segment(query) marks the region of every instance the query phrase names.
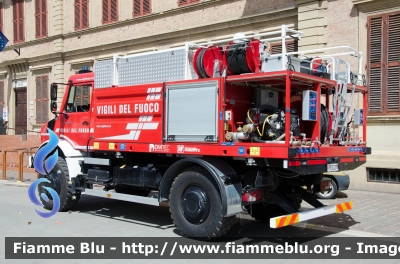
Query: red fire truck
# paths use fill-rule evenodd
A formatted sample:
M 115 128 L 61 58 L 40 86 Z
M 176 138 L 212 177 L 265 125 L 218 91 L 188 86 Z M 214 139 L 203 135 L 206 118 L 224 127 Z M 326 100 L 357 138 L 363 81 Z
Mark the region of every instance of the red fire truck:
M 48 178 L 60 197 L 62 211 L 73 209 L 82 194 L 158 206 L 163 205 L 169 206 L 174 223 L 184 236 L 203 237 L 218 237 L 224 235 L 233 224 L 237 213 L 247 212 L 258 221 L 267 221 L 273 229 L 314 218 L 351 209 L 352 203 L 324 206 L 312 194 L 324 190 L 330 183 L 322 181 L 322 173 L 329 171 L 351 170 L 365 163 L 371 149 L 366 146 L 366 119 L 365 114 L 367 104 L 365 76 L 361 75 L 362 53 L 345 46 L 298 52 L 286 52 L 287 40 L 300 41 L 303 33 L 283 26 L 280 30 L 249 36 L 238 33 L 233 38 L 205 43 L 188 43 L 183 47 L 126 56 L 113 55 L 112 59 L 95 61 L 94 72 L 85 69 L 69 78 L 60 107 L 56 105 L 58 83 L 51 84 L 51 108 L 56 117 L 44 125 L 41 131 L 43 146 L 48 142 L 50 129 L 59 137 L 58 152 L 58 163 L 48 175 L 38 175 Z M 349 62 L 341 59 L 348 55 L 359 58 L 357 74 L 351 71 Z M 299 211 L 303 200 L 312 205 L 316 209 Z M 281 42 L 281 51 L 271 52 L 270 43 Z M 45 208 L 52 208 L 52 199 L 43 202 Z M 362 103 L 362 107 L 353 106 L 353 98 Z

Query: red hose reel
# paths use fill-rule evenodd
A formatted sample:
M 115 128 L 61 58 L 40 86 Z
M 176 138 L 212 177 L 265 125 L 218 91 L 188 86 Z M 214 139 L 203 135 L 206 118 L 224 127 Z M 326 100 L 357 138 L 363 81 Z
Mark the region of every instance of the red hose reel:
M 200 78 L 212 78 L 214 75 L 214 69 L 215 61 L 218 61 L 218 65 L 219 67 L 218 71 L 222 73 L 223 69 L 227 69 L 228 75 L 233 75 L 232 70 L 229 69 L 229 63 L 227 57 L 228 51 L 229 53 L 236 44 L 237 43 L 231 42 L 224 49 L 219 46 L 211 46 L 206 48 L 202 47 L 197 49 L 193 58 L 193 62 L 194 70 L 199 77 Z M 258 73 L 261 67 L 260 54 L 260 47 L 261 43 L 258 39 L 254 39 L 245 43 L 246 48 L 245 59 L 237 62 L 242 64 L 248 68 L 252 73 Z

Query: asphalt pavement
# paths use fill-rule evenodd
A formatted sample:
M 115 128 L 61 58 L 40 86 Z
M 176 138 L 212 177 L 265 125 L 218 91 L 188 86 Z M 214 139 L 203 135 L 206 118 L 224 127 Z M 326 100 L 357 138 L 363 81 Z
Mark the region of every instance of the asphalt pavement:
M 345 191 L 339 191 L 335 199 L 329 199 L 319 200 L 324 204 L 328 205 L 352 201 L 353 203 L 353 210 L 349 211 L 344 214 L 331 215 L 312 220 L 307 223 L 322 227 L 336 228 L 346 230 L 353 230 L 362 231 L 391 236 L 400 236 L 400 194 L 392 193 L 384 193 L 350 190 Z M 18 172 L 9 170 L 7 173 L 7 180 L 2 183 L 18 186 Z M 29 186 L 31 182 L 37 179 L 37 174 L 30 172 L 24 172 L 23 182 L 21 186 Z M 309 204 L 303 202 L 302 208 L 312 208 Z M 245 214 L 239 216 L 243 219 L 252 218 Z

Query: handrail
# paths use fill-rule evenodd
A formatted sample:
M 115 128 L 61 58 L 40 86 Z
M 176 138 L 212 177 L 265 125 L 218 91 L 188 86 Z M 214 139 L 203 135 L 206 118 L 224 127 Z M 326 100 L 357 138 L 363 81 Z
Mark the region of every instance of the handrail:
M 8 129 L 16 131 L 18 130 L 15 128 L 10 127 L 7 125 L 5 126 L 3 126 L 2 129 L 7 131 L 8 132 L 7 130 L 10 130 Z M 22 133 L 22 134 L 26 134 L 24 132 L 40 133 L 40 131 L 28 130 L 21 129 Z
M 195 44 L 196 43 L 189 43 L 189 47 L 204 47 L 208 45 L 213 45 L 217 44 L 226 43 L 239 40 L 246 41 L 253 38 L 258 37 L 262 37 L 271 36 L 268 38 L 260 38 L 260 41 L 263 42 L 273 43 L 275 41 L 281 41 L 282 48 L 282 52 L 278 54 L 273 54 L 272 56 L 277 56 L 282 57 L 282 70 L 286 70 L 287 60 L 287 55 L 301 55 L 307 58 L 306 54 L 309 54 L 319 52 L 324 52 L 336 50 L 343 50 L 334 54 L 327 54 L 319 55 L 320 58 L 327 58 L 333 61 L 333 64 L 335 64 L 333 57 L 348 55 L 358 57 L 358 75 L 362 75 L 362 67 L 363 53 L 350 46 L 339 46 L 322 48 L 307 50 L 291 52 L 287 52 L 286 47 L 286 43 L 287 39 L 292 38 L 299 40 L 304 34 L 303 32 L 288 28 L 286 25 L 282 25 L 280 30 L 277 30 L 258 34 L 248 35 L 247 36 L 243 34 L 240 39 L 234 38 L 229 38 L 213 41 L 204 42 Z M 346 75 L 349 76 L 350 68 L 348 68 Z M 334 79 L 335 77 L 331 75 L 331 79 Z M 280 35 L 276 37 L 275 35 Z

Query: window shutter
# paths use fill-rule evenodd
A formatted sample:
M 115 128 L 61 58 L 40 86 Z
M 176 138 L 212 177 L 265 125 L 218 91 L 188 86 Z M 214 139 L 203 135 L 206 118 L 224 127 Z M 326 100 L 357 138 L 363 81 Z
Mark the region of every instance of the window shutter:
M 42 15 L 41 13 L 42 21 L 41 20 L 42 24 L 41 26 L 42 32 L 41 36 L 47 36 L 47 0 L 42 0 Z
M 382 17 L 377 17 L 379 18 L 375 18 L 371 19 L 370 24 L 370 43 L 369 41 L 370 47 L 370 63 L 381 63 L 382 55 Z
M 278 44 L 271 44 L 270 49 L 270 53 L 273 54 L 277 54 L 282 53 L 282 44 L 280 43 L 276 43 Z
M 380 15 L 376 15 L 368 17 L 368 60 L 369 96 L 368 100 L 369 106 L 369 114 L 374 115 L 388 115 L 400 113 L 400 12 L 393 12 Z
M 36 79 L 36 121 L 38 122 L 42 122 L 42 106 L 41 102 L 42 97 L 41 86 L 41 79 L 42 78 L 38 77 Z
M 371 18 L 369 25 L 369 63 L 369 78 L 370 78 L 369 82 L 370 86 L 369 93 L 369 111 L 382 111 L 382 95 L 381 91 L 382 85 L 382 45 L 382 24 L 383 22 L 382 17 Z
M 399 111 L 400 109 L 399 105 L 400 101 L 399 93 L 400 93 L 399 87 L 400 83 L 400 20 L 400 14 L 398 14 L 389 16 L 388 33 L 388 66 L 387 89 L 387 111 Z
M 48 97 L 48 89 L 49 89 L 47 84 L 48 82 L 48 77 L 46 76 L 44 76 L 41 78 L 42 82 L 42 122 L 47 122 L 48 120 L 48 111 L 49 107 L 48 102 L 49 102 Z
M 109 4 L 109 0 L 103 0 L 103 14 L 102 18 L 103 16 L 102 20 L 103 18 L 103 23 L 105 23 L 109 22 L 108 18 L 109 14 L 109 8 L 108 10 Z
M 48 90 L 48 76 L 38 76 L 40 77 L 36 77 L 36 120 L 38 123 L 43 122 L 47 122 L 48 120 L 49 105 Z
M 111 11 L 111 15 L 110 20 L 113 21 L 117 21 L 118 19 L 118 4 L 117 0 L 111 0 L 111 8 L 110 6 Z
M 133 15 L 134 17 L 149 14 L 151 13 L 151 0 L 134 0 L 134 6 Z
M 90 95 L 89 90 L 90 92 L 90 86 L 84 86 L 83 89 L 83 96 L 82 105 L 88 105 L 90 101 Z
M 82 1 L 82 28 L 87 28 L 89 24 L 88 23 L 88 1 Z
M 0 31 L 3 31 L 3 6 L 1 1 L 0 4 Z
M 21 0 L 19 0 L 18 4 L 18 8 L 19 14 L 18 12 L 19 26 L 19 41 L 23 41 L 24 39 L 24 27 L 23 6 L 24 2 Z
M 150 0 L 143 0 L 143 14 L 147 14 L 151 13 L 151 9 Z
M 17 0 L 14 0 L 13 3 L 13 31 L 14 42 L 18 42 L 18 28 L 17 13 L 18 15 L 17 11 L 17 7 L 18 9 L 17 4 L 18 4 Z
M 20 19 L 19 22 L 19 42 L 23 41 L 24 39 L 24 21 Z
M 134 16 L 140 16 L 141 14 L 141 0 L 134 0 Z
M 75 26 L 74 25 L 75 29 L 80 29 L 81 27 L 80 19 L 81 15 L 80 8 L 80 0 L 75 0 L 74 6 L 75 20 L 75 24 L 74 22 Z
M 178 0 L 178 6 L 182 6 L 191 4 L 199 2 L 201 0 Z
M 40 0 L 35 0 L 35 23 L 36 37 L 40 37 L 41 33 L 40 32 L 40 21 L 41 17 L 40 8 Z
M 388 80 L 387 87 L 387 110 L 390 111 L 399 111 L 399 83 L 400 85 L 399 78 L 399 70 L 400 70 L 399 66 L 395 66 L 397 67 L 389 67 L 388 70 L 388 75 L 387 82 Z
M 48 118 L 49 102 L 47 101 L 42 101 L 42 122 L 47 122 L 49 118 Z
M 286 46 L 287 52 L 293 52 L 298 51 L 298 42 L 296 39 L 295 41 L 287 42 L 286 41 Z
M 400 14 L 396 14 L 396 15 L 389 16 L 388 37 L 388 57 L 389 63 L 393 61 L 398 63 L 400 60 Z
M 382 74 L 381 69 L 380 67 L 376 68 L 371 68 L 369 72 L 370 83 L 369 92 L 369 107 L 370 111 L 381 111 L 381 102 L 382 100 L 381 93 L 382 81 L 381 83 L 382 78 Z
M 82 105 L 82 87 L 80 86 L 76 86 L 75 91 L 75 106 Z
M 186 5 L 188 4 L 188 0 L 179 0 L 178 3 L 179 6 Z
M 41 99 L 44 100 L 48 100 L 48 95 L 47 88 L 48 90 L 47 83 L 47 76 L 43 76 L 42 78 L 41 76 Z
M 286 44 L 286 52 L 293 52 L 298 51 L 298 41 L 288 41 L 284 44 Z M 273 54 L 278 54 L 282 53 L 282 43 L 280 42 L 278 43 L 272 43 L 270 47 L 270 53 Z

